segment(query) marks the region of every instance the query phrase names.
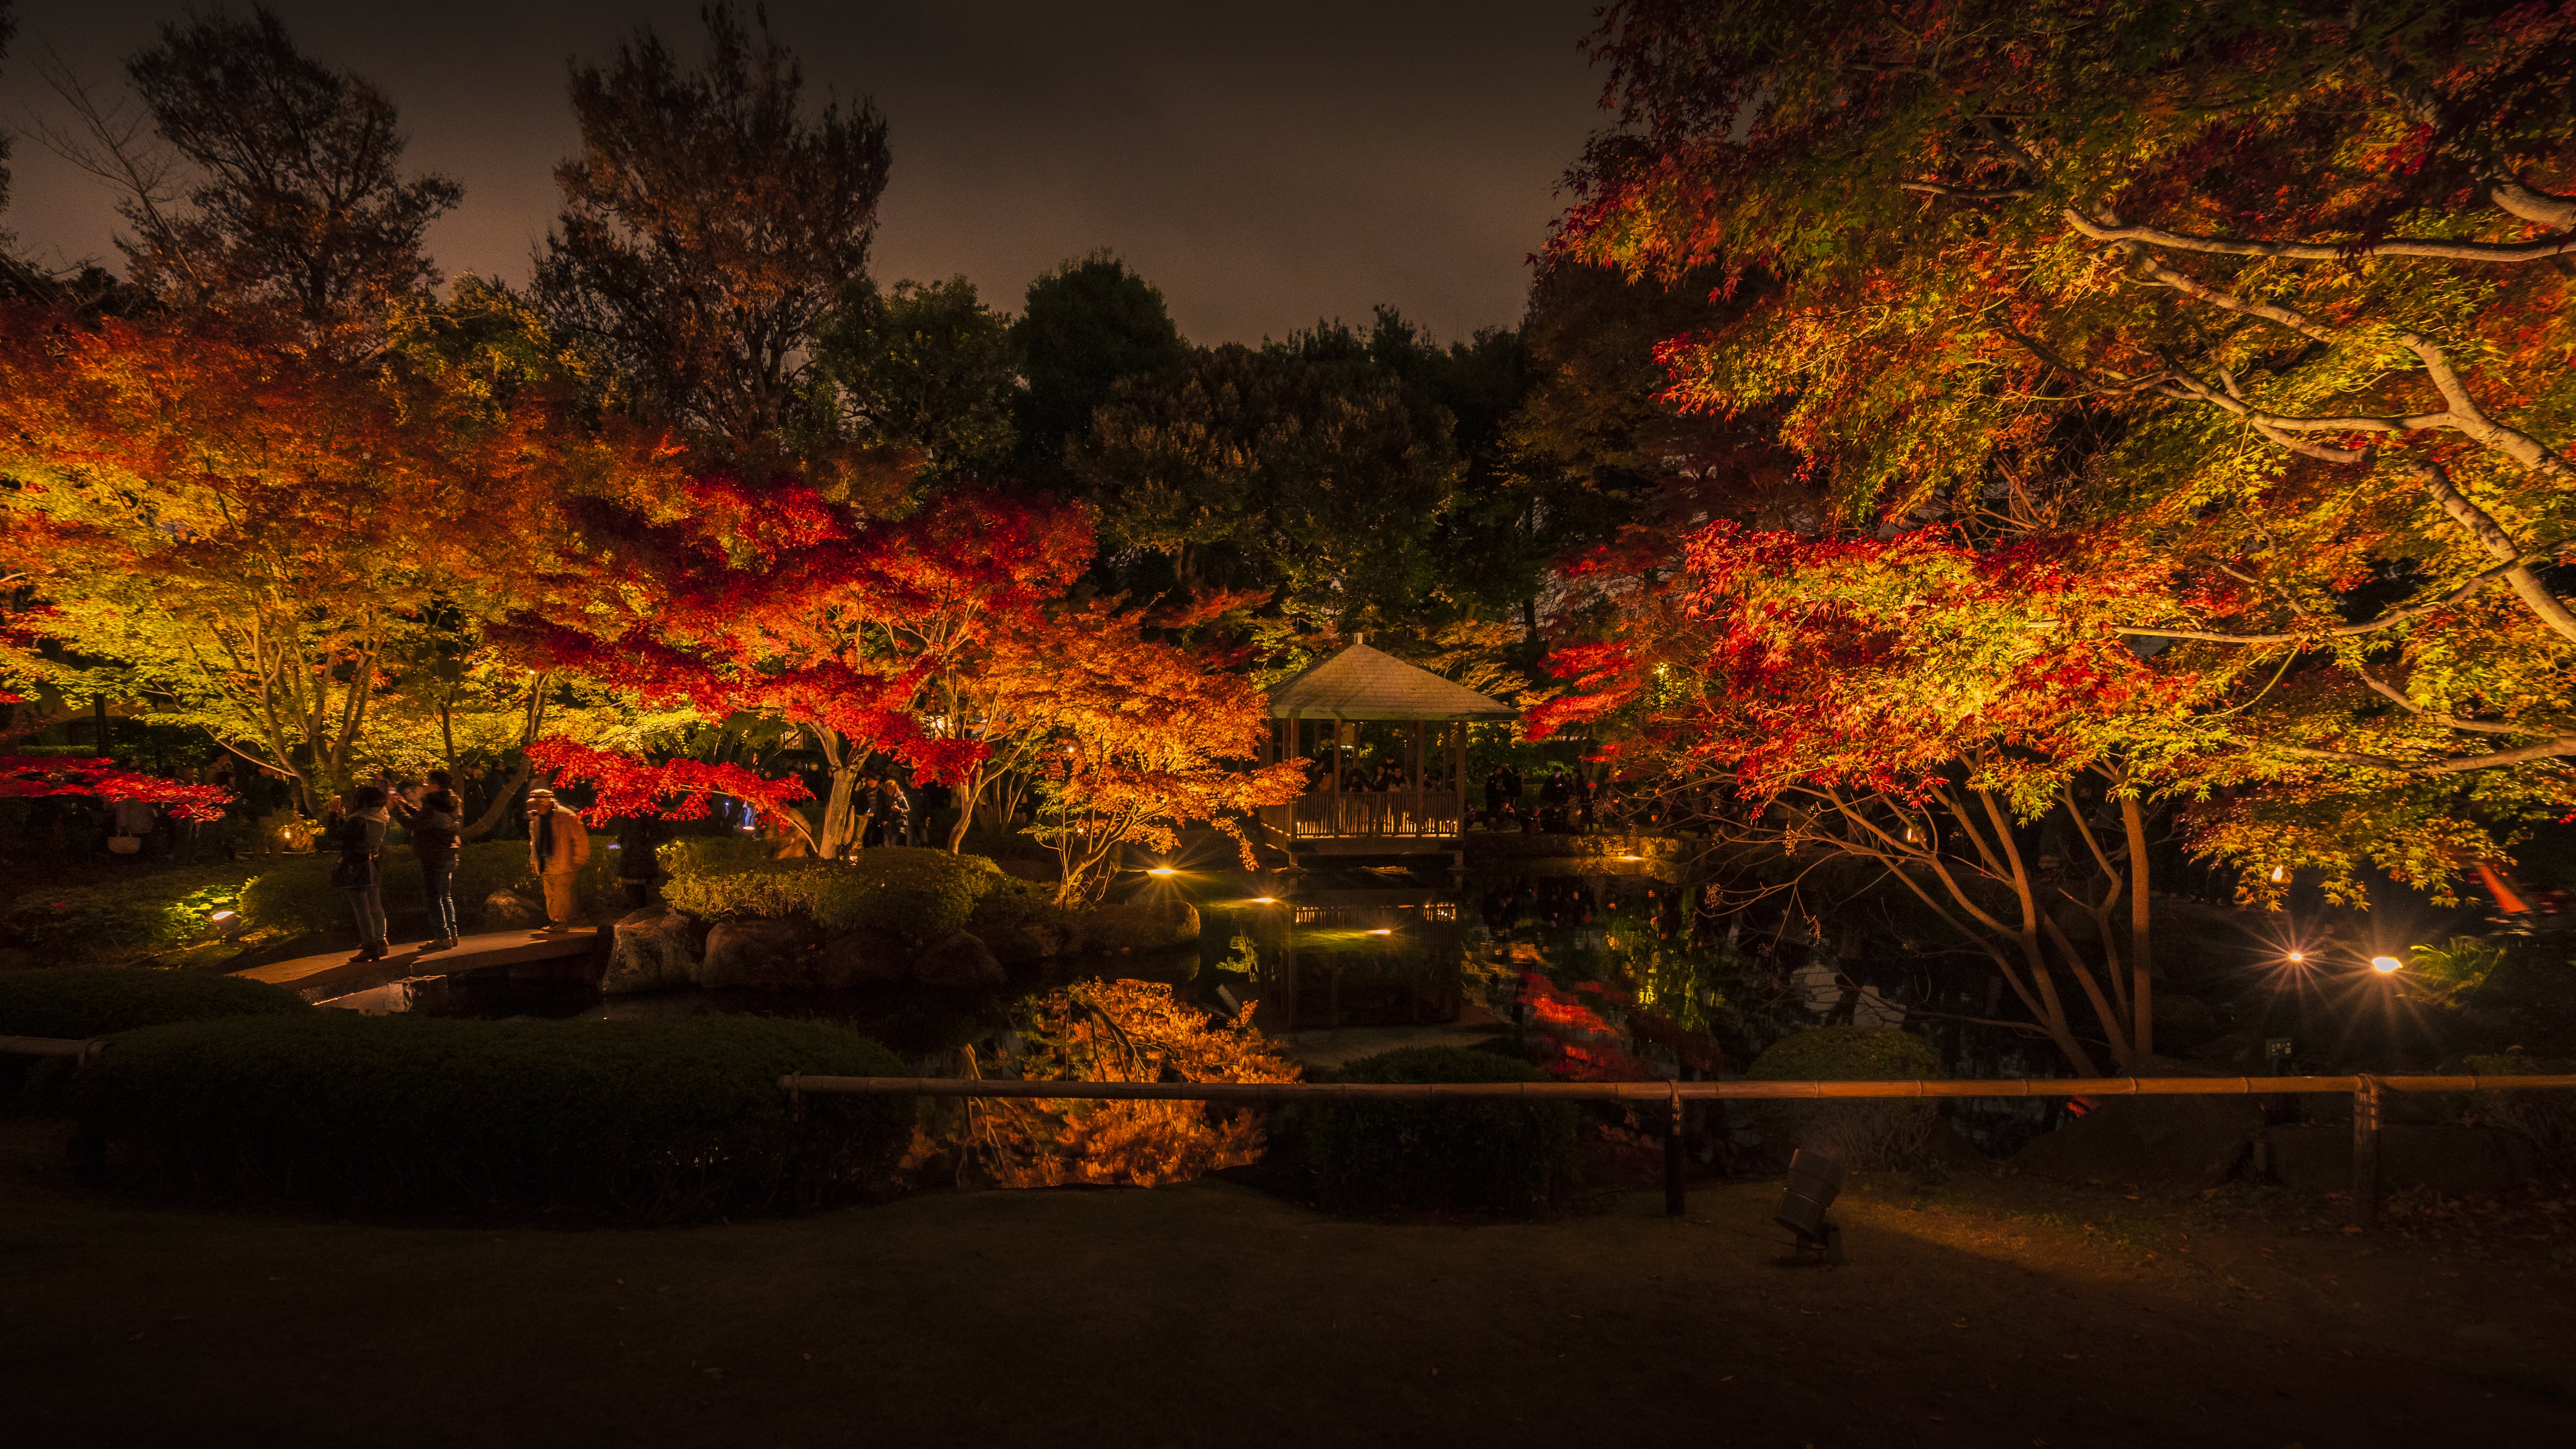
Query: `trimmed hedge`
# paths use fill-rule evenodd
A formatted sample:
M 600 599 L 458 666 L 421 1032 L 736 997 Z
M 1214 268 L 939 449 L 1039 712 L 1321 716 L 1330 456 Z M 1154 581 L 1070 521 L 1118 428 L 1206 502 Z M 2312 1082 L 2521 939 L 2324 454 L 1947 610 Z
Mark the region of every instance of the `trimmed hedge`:
M 1321 1104 L 1309 1109 L 1305 1124 L 1307 1150 L 1318 1177 L 1319 1200 L 1330 1211 L 1375 1211 L 1406 1209 L 1480 1210 L 1522 1213 L 1561 1199 L 1574 1178 L 1577 1113 L 1571 1102 L 1472 1101 L 1451 1103 L 1359 1102 Z M 1348 1082 L 1545 1082 L 1549 1076 L 1531 1064 L 1489 1052 L 1447 1047 L 1414 1047 L 1385 1052 L 1350 1063 L 1327 1079 Z
M 904 1098 L 812 1097 L 799 1119 L 775 1079 L 791 1070 L 844 1075 L 898 1075 L 903 1066 L 874 1040 L 819 1023 L 744 1016 L 660 1021 L 488 1021 L 316 1012 L 300 1017 L 253 1018 L 149 1028 L 122 1036 L 79 1079 L 83 1120 L 108 1138 L 117 1175 L 159 1189 L 385 1209 L 558 1214 L 659 1223 L 733 1213 L 809 1210 L 858 1199 L 885 1180 L 910 1139 L 913 1104 Z
M 348 899 L 329 879 L 338 854 L 327 849 L 319 855 L 280 858 L 243 890 L 241 910 L 252 925 L 296 934 L 349 929 L 352 923 Z M 524 839 L 472 843 L 460 849 L 454 895 L 460 910 L 470 918 L 494 890 L 516 890 L 533 898 L 538 888 Z M 628 910 L 615 878 L 617 856 L 594 838 L 592 856 L 579 875 L 579 900 L 587 915 L 610 920 Z M 389 846 L 382 859 L 382 896 L 389 916 L 420 910 L 423 890 L 418 859 L 407 845 Z
M 864 930 L 896 936 L 918 945 L 934 942 L 963 929 L 979 901 L 1006 877 L 989 858 L 918 847 L 876 847 L 845 861 L 744 859 L 736 849 L 693 846 L 687 851 L 665 855 L 664 899 L 675 908 L 704 920 L 805 915 L 829 935 Z
M 61 886 L 17 896 L 0 916 L 0 934 L 60 960 L 156 952 L 183 945 L 208 932 L 214 912 L 231 907 L 258 867 L 245 863 L 225 864 L 151 873 L 79 886 Z
M 0 974 L 0 1035 L 86 1040 L 146 1026 L 243 1016 L 302 1014 L 314 1010 L 292 991 L 274 985 L 222 976 L 163 970 L 96 968 L 51 968 Z M 23 1111 L 51 1111 L 63 1105 L 58 1094 L 73 1068 L 67 1060 L 0 1055 L 0 1101 L 12 1098 L 25 1086 L 28 1100 L 18 1104 Z
M 305 1014 L 314 1010 L 294 992 L 275 985 L 228 976 L 147 969 L 53 968 L 0 974 L 0 1035 L 86 1039 L 147 1026 L 243 1016 Z
M 1909 1166 L 1920 1159 L 1938 1123 L 1937 1105 L 1930 1101 L 1886 1098 L 1806 1102 L 1770 1101 L 1757 1104 L 1754 1115 L 1765 1136 L 1784 1149 L 1805 1146 L 1837 1155 L 1850 1170 Z M 1754 1080 L 1905 1080 L 1946 1078 L 1938 1056 L 1922 1038 L 1896 1029 L 1831 1026 L 1798 1033 L 1775 1043 L 1753 1062 L 1745 1075 Z

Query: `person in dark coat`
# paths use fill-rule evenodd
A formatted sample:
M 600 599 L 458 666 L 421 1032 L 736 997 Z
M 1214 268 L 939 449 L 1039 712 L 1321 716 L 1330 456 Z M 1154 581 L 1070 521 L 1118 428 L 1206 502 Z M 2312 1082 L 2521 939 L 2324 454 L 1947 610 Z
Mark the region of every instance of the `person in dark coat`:
M 459 944 L 458 915 L 453 896 L 462 821 L 462 804 L 454 790 L 450 773 L 442 769 L 427 772 L 426 788 L 416 805 L 397 796 L 391 806 L 411 830 L 413 850 L 422 870 L 430 939 L 423 945 L 426 950 L 447 950 Z
M 349 897 L 361 945 L 358 961 L 382 960 L 390 953 L 381 893 L 381 863 L 387 827 L 386 794 L 379 785 L 358 786 L 347 799 L 348 808 L 334 838 L 340 858 L 333 871 L 333 882 Z

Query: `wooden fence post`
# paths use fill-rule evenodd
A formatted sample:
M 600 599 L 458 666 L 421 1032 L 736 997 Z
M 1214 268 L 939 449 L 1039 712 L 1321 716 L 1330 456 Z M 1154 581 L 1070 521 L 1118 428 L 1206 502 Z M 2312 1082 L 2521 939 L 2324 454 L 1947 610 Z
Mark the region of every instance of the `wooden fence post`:
M 1679 1217 L 1685 1214 L 1684 1165 L 1684 1105 L 1675 1080 L 1671 1088 L 1669 1115 L 1664 1145 L 1666 1211 L 1668 1216 Z
M 2352 1184 L 2352 1226 L 2366 1233 L 2378 1227 L 2381 1088 L 2377 1078 L 2361 1073 L 2355 1077 L 2353 1103 Z

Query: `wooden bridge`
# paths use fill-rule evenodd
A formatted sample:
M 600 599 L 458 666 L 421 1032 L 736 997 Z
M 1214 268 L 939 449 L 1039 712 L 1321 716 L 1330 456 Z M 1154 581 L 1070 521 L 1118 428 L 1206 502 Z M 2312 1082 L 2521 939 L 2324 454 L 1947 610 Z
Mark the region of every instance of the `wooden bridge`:
M 525 928 L 463 937 L 455 948 L 429 952 L 416 945 L 395 950 L 379 961 L 360 961 L 344 951 L 275 962 L 230 973 L 238 977 L 288 987 L 309 1002 L 322 1002 L 402 981 L 546 961 L 570 961 L 588 956 L 598 947 L 602 930 L 578 926 L 559 936 L 538 935 Z

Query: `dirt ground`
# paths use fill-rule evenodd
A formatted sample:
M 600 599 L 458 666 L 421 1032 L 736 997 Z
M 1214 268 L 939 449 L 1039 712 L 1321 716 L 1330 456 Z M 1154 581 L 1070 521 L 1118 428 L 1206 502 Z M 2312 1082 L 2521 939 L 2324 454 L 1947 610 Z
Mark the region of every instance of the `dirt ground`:
M 59 1125 L 0 1122 L 0 1406 L 11 1443 L 29 1445 L 1272 1445 L 2180 1446 L 2569 1445 L 2576 1436 L 2576 1202 L 2523 1201 L 2508 1212 L 2400 1203 L 2395 1230 L 2366 1239 L 2338 1231 L 2334 1204 L 2263 1195 L 2162 1201 L 1972 1170 L 1941 1184 L 1860 1178 L 1841 1204 L 1852 1262 L 1833 1270 L 1785 1263 L 1773 1183 L 1697 1188 L 1679 1221 L 1651 1194 L 1620 1195 L 1553 1222 L 1400 1225 L 1332 1220 L 1228 1182 L 1144 1191 L 935 1194 L 815 1218 L 651 1231 L 402 1226 L 171 1209 L 81 1193 L 67 1183 Z

